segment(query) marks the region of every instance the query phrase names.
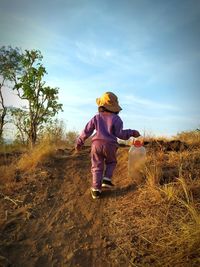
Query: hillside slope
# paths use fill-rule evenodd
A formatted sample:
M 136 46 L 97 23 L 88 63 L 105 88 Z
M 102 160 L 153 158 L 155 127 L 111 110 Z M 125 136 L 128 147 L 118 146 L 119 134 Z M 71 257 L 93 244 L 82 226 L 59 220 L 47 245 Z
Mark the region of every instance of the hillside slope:
M 189 252 L 179 251 L 178 243 L 170 239 L 172 247 L 167 250 L 163 246 L 167 241 L 167 230 L 182 235 L 182 230 L 178 227 L 179 217 L 173 215 L 181 210 L 180 217 L 184 216 L 185 223 L 192 220 L 190 214 L 172 201 L 166 201 L 155 187 L 148 190 L 136 186 L 134 181 L 127 177 L 127 168 L 128 148 L 119 148 L 118 155 L 119 160 L 113 181 L 116 185 L 115 189 L 103 191 L 102 198 L 98 200 L 93 200 L 90 195 L 91 176 L 90 171 L 90 159 L 89 148 L 84 149 L 80 154 L 76 154 L 72 151 L 59 152 L 45 164 L 40 166 L 33 174 L 24 174 L 10 191 L 1 193 L 0 203 L 1 207 L 0 216 L 0 266 L 26 267 L 47 266 L 79 266 L 83 267 L 94 266 L 197 266 L 199 262 L 198 247 L 199 243 L 194 245 Z M 168 265 L 168 257 L 172 258 L 172 265 Z M 142 174 L 136 178 L 142 183 Z M 179 256 L 175 257 L 178 249 Z M 166 203 L 168 210 L 166 215 Z M 176 221 L 177 227 L 173 227 Z

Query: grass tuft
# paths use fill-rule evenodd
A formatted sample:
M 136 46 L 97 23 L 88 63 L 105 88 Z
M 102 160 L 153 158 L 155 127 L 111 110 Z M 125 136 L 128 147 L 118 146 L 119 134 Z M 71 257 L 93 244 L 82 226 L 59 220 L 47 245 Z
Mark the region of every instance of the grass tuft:
M 19 171 L 28 172 L 33 171 L 38 165 L 43 163 L 49 159 L 55 152 L 56 148 L 54 144 L 51 143 L 47 140 L 48 141 L 44 141 L 37 145 L 31 150 L 23 155 L 20 159 L 17 164 L 17 169 L 21 170 Z

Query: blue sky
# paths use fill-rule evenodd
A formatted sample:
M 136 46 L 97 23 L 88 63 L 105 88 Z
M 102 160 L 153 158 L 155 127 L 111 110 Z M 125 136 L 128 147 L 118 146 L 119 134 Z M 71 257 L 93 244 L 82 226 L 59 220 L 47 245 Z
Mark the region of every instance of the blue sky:
M 126 128 L 138 129 L 142 133 L 146 132 L 154 135 L 174 135 L 178 132 L 193 129 L 200 127 L 200 87 L 200 0 L 171 0 L 167 1 L 157 0 L 109 0 L 56 0 L 52 1 L 8 0 L 0 0 L 0 46 L 5 45 L 17 46 L 23 49 L 39 49 L 44 57 L 44 64 L 47 70 L 48 74 L 45 78 L 48 84 L 60 88 L 59 98 L 65 112 L 59 113 L 59 118 L 65 121 L 67 130 L 75 130 L 80 131 L 91 117 L 97 112 L 96 99 L 107 91 L 112 91 L 116 94 L 123 109 L 120 114 Z M 20 105 L 16 97 L 9 92 L 5 92 L 7 104 Z

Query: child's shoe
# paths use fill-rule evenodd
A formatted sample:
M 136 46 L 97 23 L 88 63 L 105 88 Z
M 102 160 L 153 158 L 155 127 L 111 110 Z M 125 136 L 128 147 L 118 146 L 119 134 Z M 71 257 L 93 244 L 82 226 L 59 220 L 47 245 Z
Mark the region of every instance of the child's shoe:
M 106 188 L 104 187 L 110 188 L 114 187 L 114 184 L 112 183 L 110 178 L 104 177 L 102 183 L 102 187 L 103 187 Z
M 91 188 L 91 194 L 93 199 L 97 199 L 100 198 L 101 192 L 101 191 L 97 189 Z

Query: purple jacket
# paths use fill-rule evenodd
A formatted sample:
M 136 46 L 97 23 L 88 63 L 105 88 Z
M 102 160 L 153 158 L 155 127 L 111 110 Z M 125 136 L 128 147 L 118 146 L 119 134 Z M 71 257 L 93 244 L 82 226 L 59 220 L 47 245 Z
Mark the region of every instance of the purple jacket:
M 135 130 L 128 129 L 124 130 L 123 129 L 123 123 L 120 117 L 117 115 L 113 113 L 100 112 L 92 118 L 87 124 L 84 129 L 81 133 L 77 140 L 77 144 L 78 146 L 82 146 L 87 138 L 91 136 L 95 129 L 96 131 L 92 138 L 92 142 L 105 143 L 110 143 L 117 144 L 117 138 L 125 140 L 127 140 L 132 136 L 134 135 Z

